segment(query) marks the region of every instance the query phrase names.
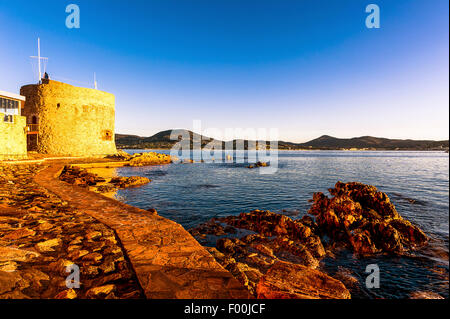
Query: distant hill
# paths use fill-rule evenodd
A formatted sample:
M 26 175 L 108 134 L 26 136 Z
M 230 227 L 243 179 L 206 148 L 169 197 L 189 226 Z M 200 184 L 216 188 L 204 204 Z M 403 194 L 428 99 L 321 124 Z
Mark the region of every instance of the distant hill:
M 408 139 L 406 140 L 382 138 L 367 136 L 344 139 L 324 135 L 320 137 L 305 143 L 296 143 L 281 141 L 278 142 L 278 149 L 306 149 L 329 150 L 354 149 L 381 150 L 448 150 L 449 145 L 449 141 L 413 140 Z M 170 135 L 175 134 L 179 136 L 178 141 L 183 136 L 189 135 L 192 147 L 192 137 L 200 139 L 200 135 L 191 131 L 182 129 L 177 129 L 163 131 L 149 137 L 142 137 L 134 135 L 115 134 L 117 148 L 142 149 L 170 149 L 178 140 L 170 140 Z M 208 137 L 202 137 L 202 148 L 213 140 Z M 216 143 L 222 143 L 223 148 L 225 145 L 223 141 L 216 141 Z M 245 141 L 245 147 L 247 150 L 247 141 Z
M 396 139 L 381 138 L 369 136 L 358 137 L 345 139 L 336 138 L 328 135 L 323 135 L 323 136 L 305 143 L 299 145 L 309 148 L 320 149 L 349 149 L 353 148 L 362 149 L 382 149 L 393 150 L 397 149 L 410 150 L 422 150 L 446 148 L 449 148 L 449 141 L 414 140 L 408 139 L 404 140 Z
M 194 137 L 199 141 L 201 137 L 202 146 L 204 146 L 213 140 L 208 137 L 202 137 L 198 134 L 188 130 L 180 129 L 170 130 L 162 131 L 152 136 L 148 137 L 142 137 L 134 135 L 130 135 L 118 134 L 115 135 L 116 146 L 119 148 L 133 148 L 137 149 L 150 148 L 169 149 L 183 137 L 189 135 L 191 140 L 191 144 Z M 171 140 L 170 138 L 171 134 L 178 135 L 178 140 Z

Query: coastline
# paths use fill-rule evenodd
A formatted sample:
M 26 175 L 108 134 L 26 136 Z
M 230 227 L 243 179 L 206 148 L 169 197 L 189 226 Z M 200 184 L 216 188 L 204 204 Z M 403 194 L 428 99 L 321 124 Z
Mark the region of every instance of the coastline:
M 35 180 L 35 175 L 49 167 L 46 165 L 19 165 L 1 166 L 0 182 L 0 215 L 2 235 L 0 239 L 0 246 L 2 258 L 0 264 L 0 298 L 50 298 L 59 299 L 88 298 L 141 298 L 143 294 L 132 267 L 126 256 L 114 231 L 83 212 L 76 210 L 58 196 L 38 184 Z M 67 288 L 64 280 L 68 275 L 65 268 L 73 262 L 80 266 L 81 285 L 79 289 Z
M 165 298 L 248 298 L 248 292 L 181 226 L 154 213 L 142 210 L 90 191 L 60 181 L 57 177 L 67 162 L 61 162 L 33 168 L 28 172 L 21 165 L 14 166 L 19 174 L 11 173 L 3 167 L 2 172 L 6 172 L 6 178 L 1 182 L 2 187 L 29 182 L 31 187 L 38 187 L 55 201 L 59 201 L 68 215 L 76 215 L 96 222 L 96 228 L 100 229 L 85 234 L 80 230 L 86 222 L 72 222 L 69 227 L 50 227 L 56 221 L 48 220 L 49 228 L 39 226 L 45 222 L 42 215 L 48 213 L 45 207 L 51 206 L 45 199 L 28 208 L 10 196 L 11 190 L 2 190 L 2 198 L 4 202 L 6 194 L 11 201 L 1 204 L 1 219 L 7 223 L 12 218 L 14 223 L 4 227 L 0 240 L 3 257 L 0 270 L 0 286 L 8 288 L 0 290 L 0 298 Z M 64 278 L 65 266 L 72 263 L 80 263 L 82 271 L 82 287 L 79 291 L 66 288 Z M 36 221 L 28 227 L 14 227 L 21 213 Z M 56 291 L 43 288 L 51 278 L 58 281 Z M 16 287 L 16 282 L 25 282 L 27 287 L 33 286 L 33 294 L 27 295 L 23 287 Z M 27 194 L 33 198 L 43 198 L 24 189 L 16 186 L 16 192 Z M 40 275 L 30 281 L 26 281 L 30 269 Z M 111 247 L 103 242 L 110 242 L 111 230 L 115 235 L 115 246 Z M 4 282 L 8 273 L 14 274 L 14 282 Z M 119 260 L 111 259 L 109 251 L 122 256 Z M 120 285 L 124 280 L 130 284 L 126 292 Z M 119 272 L 123 269 L 128 269 L 127 278 Z M 81 244 L 71 237 L 82 237 Z M 54 207 L 56 215 L 62 207 Z M 16 175 L 20 176 L 20 180 L 10 178 Z M 83 273 L 84 269 L 91 269 L 90 273 Z M 38 248 L 50 245 L 47 250 Z M 36 258 L 24 258 L 30 254 Z
M 217 233 L 221 235 L 217 239 L 225 235 L 223 231 L 229 226 L 223 225 L 215 225 L 214 218 L 211 221 L 211 225 L 208 221 L 205 225 L 205 227 L 201 225 L 199 227 L 207 233 L 203 233 L 195 229 L 189 228 L 193 226 L 188 227 L 190 231 L 199 242 L 203 244 L 214 257 L 225 267 L 231 267 L 229 269 L 236 278 L 246 278 L 245 272 L 250 272 L 259 273 L 250 268 L 248 269 L 243 266 L 238 262 L 238 264 L 232 263 L 229 262 L 230 256 L 226 254 L 226 258 L 223 257 L 222 251 L 218 251 L 214 248 L 215 240 L 211 247 L 211 242 L 205 243 L 204 238 L 205 240 L 204 234 L 208 237 Z M 335 274 L 332 272 L 328 274 L 335 278 L 341 278 L 341 275 L 344 281 L 349 277 L 344 270 Z M 126 176 L 130 174 L 136 174 L 134 173 L 130 173 L 132 170 L 125 174 Z M 355 280 L 354 276 L 353 279 L 350 279 L 350 283 Z M 317 261 L 310 264 L 311 265 L 317 264 Z M 326 273 L 328 273 L 325 269 L 320 269 Z M 252 286 L 253 291 L 255 291 L 255 285 Z M 140 206 L 138 207 L 146 208 L 145 204 L 144 206 Z M 236 244 L 231 244 L 229 245 L 233 246 Z M 248 211 L 243 210 L 247 213 Z M 263 207 L 262 205 L 258 207 Z M 329 255 L 334 256 L 334 254 Z M 244 272 L 244 275 L 241 273 Z M 141 176 L 145 176 L 145 174 Z M 245 283 L 246 281 L 242 281 Z M 240 247 L 239 245 L 236 246 Z M 332 257 L 330 258 L 336 258 Z
M 13 272 L 17 281 L 23 281 L 29 269 L 39 271 L 38 283 L 28 283 L 34 287 L 44 286 L 46 281 L 57 273 L 61 282 L 67 264 L 81 262 L 84 267 L 91 269 L 91 273 L 84 274 L 89 280 L 84 290 L 64 289 L 60 283 L 60 291 L 42 292 L 35 288 L 33 298 L 125 298 L 243 298 L 256 297 L 257 286 L 253 281 L 250 289 L 246 287 L 250 277 L 258 273 L 261 277 L 264 273 L 254 268 L 230 261 L 234 258 L 214 248 L 201 245 L 202 233 L 192 230 L 187 231 L 179 224 L 157 215 L 155 211 L 147 211 L 134 207 L 79 186 L 69 184 L 59 179 L 64 166 L 76 166 L 86 169 L 102 170 L 112 172 L 114 168 L 129 165 L 126 160 L 118 161 L 85 159 L 72 161 L 51 161 L 45 164 L 28 165 L 33 169 L 25 174 L 22 165 L 9 165 L 15 168 L 22 183 L 31 180 L 40 187 L 60 200 L 69 214 L 73 214 L 85 218 L 91 217 L 99 224 L 94 230 L 80 236 L 88 238 L 87 242 L 73 243 L 66 240 L 80 234 L 77 228 L 84 223 L 74 223 L 74 232 L 66 234 L 48 232 L 45 242 L 55 240 L 59 243 L 47 251 L 41 251 L 35 235 L 41 236 L 40 229 L 30 226 L 25 229 L 14 229 L 14 224 L 9 225 L 5 236 L 0 237 L 0 250 L 7 246 L 7 254 L 14 259 L 0 261 L 0 270 Z M 260 282 L 270 282 L 269 287 L 262 284 L 257 296 L 271 298 L 300 297 L 305 295 L 282 292 L 290 285 L 283 277 L 295 272 L 303 274 L 296 279 L 304 287 L 302 280 L 311 276 L 327 283 L 321 287 L 323 296 L 334 298 L 349 298 L 346 280 L 354 280 L 344 272 L 333 278 L 326 273 L 315 269 L 319 263 L 313 259 L 324 255 L 317 252 L 306 258 L 306 268 L 300 268 L 302 264 L 276 263 L 275 269 Z M 45 200 L 29 208 L 19 201 L 6 206 L 0 201 L 1 220 L 5 211 L 8 215 L 24 213 L 30 219 L 41 218 L 47 204 Z M 121 251 L 119 259 L 111 261 L 112 257 L 103 254 L 103 247 L 111 241 L 109 230 L 113 231 L 115 238 L 112 242 L 118 246 L 107 251 Z M 13 290 L 2 295 L 0 289 L 0 298 L 11 297 L 26 298 L 24 291 Z M 39 258 L 28 259 L 13 257 L 17 253 L 26 255 L 31 253 L 41 254 Z M 37 261 L 42 262 L 41 257 L 52 266 L 36 266 Z M 15 185 L 15 179 L 0 183 L 0 188 L 6 184 Z M 423 296 L 435 298 L 440 296 L 419 291 Z M 121 269 L 128 269 L 128 275 L 122 278 Z M 121 285 L 123 278 L 128 278 L 128 286 Z M 283 246 L 296 253 L 298 248 Z M 274 250 L 263 245 L 262 251 Z M 6 278 L 0 276 L 0 287 Z M 17 245 L 14 241 L 16 237 L 22 241 Z M 28 193 L 19 187 L 18 192 Z M 314 283 L 308 282 L 309 287 L 314 287 Z M 38 221 L 38 227 L 46 222 Z M 238 247 L 235 242 L 229 247 Z M 212 233 L 218 231 L 214 225 Z M 209 287 L 214 282 L 214 289 Z M 122 266 L 116 266 L 119 261 Z
M 142 176 L 155 176 L 155 185 L 147 187 L 145 185 L 142 190 L 137 190 L 135 194 L 133 190 L 122 192 L 123 197 L 121 200 L 145 209 L 149 207 L 162 208 L 161 214 L 167 217 L 172 218 L 183 225 L 188 229 L 194 228 L 200 223 L 195 223 L 197 211 L 203 214 L 202 222 L 207 222 L 209 218 L 216 216 L 214 210 L 224 212 L 218 216 L 229 216 L 223 213 L 235 214 L 237 215 L 243 212 L 249 212 L 254 209 L 267 209 L 273 212 L 282 213 L 282 208 L 286 208 L 285 204 L 279 205 L 279 208 L 268 206 L 261 195 L 257 200 L 253 200 L 248 205 L 245 201 L 249 193 L 239 197 L 242 204 L 236 201 L 235 209 L 231 212 L 227 209 L 226 205 L 215 205 L 211 199 L 213 195 L 216 198 L 221 198 L 221 191 L 230 191 L 230 185 L 236 187 L 240 184 L 231 180 L 221 178 L 228 175 L 238 179 L 243 178 L 249 174 L 251 176 L 255 175 L 254 173 L 242 168 L 236 167 L 232 164 L 230 167 L 209 165 L 199 165 L 195 167 L 188 167 L 184 169 L 180 166 L 171 168 L 170 173 L 160 176 L 158 169 L 153 175 L 151 169 L 147 172 L 144 170 L 140 172 L 132 169 L 127 169 L 121 170 L 124 176 L 142 173 Z M 395 204 L 399 204 L 402 216 L 407 217 L 410 221 L 422 226 L 425 224 L 419 222 L 404 210 L 404 205 L 415 206 L 414 210 L 420 209 L 423 199 L 414 197 L 414 194 L 406 194 L 412 198 L 417 199 L 417 204 L 414 200 L 406 204 L 404 199 L 399 200 L 396 194 L 397 189 L 387 188 L 382 186 L 378 189 L 387 189 L 389 193 L 389 197 L 394 200 Z M 193 190 L 192 195 L 187 191 L 182 198 L 186 199 L 191 198 L 197 203 L 202 204 L 193 204 L 193 209 L 184 209 L 181 202 L 174 196 L 168 195 L 173 187 L 177 187 L 180 189 L 183 187 L 199 186 L 198 189 Z M 315 185 L 308 190 L 311 192 L 321 190 L 325 191 L 328 189 L 327 185 L 331 186 L 335 183 L 330 184 L 312 183 Z M 209 181 L 201 176 L 205 175 L 217 176 L 217 181 L 213 182 L 210 189 L 203 186 Z M 345 256 L 343 253 L 339 258 L 338 265 L 351 268 L 351 261 L 345 262 L 342 258 L 351 258 L 351 256 Z M 334 262 L 330 262 L 334 264 L 328 268 L 330 276 L 334 276 L 335 269 Z M 182 178 L 185 176 L 191 177 L 185 182 L 179 182 L 177 178 Z M 173 205 L 166 207 L 164 200 L 174 201 Z M 372 179 L 372 183 L 366 183 L 379 187 L 377 179 Z M 405 294 L 404 292 L 400 292 L 403 298 L 409 298 L 409 294 Z M 303 207 L 300 211 L 305 214 L 309 207 Z M 408 263 L 408 269 L 413 269 L 414 262 Z M 214 247 L 216 243 L 209 242 L 205 246 Z M 268 198 L 272 198 L 270 191 L 264 193 Z M 152 206 L 152 199 L 159 203 L 157 206 Z M 411 289 L 420 289 L 419 286 L 414 287 L 414 285 L 411 281 Z M 441 293 L 444 297 L 448 294 L 439 290 L 433 290 Z M 223 200 L 233 200 L 228 196 L 224 195 Z M 401 277 L 402 272 L 407 270 L 398 269 L 398 273 Z M 356 269 L 355 269 L 358 276 L 365 276 Z M 204 194 L 206 199 L 204 204 L 202 201 L 202 194 Z M 193 219 L 184 218 L 192 213 Z M 271 185 L 283 186 L 272 181 Z M 178 209 L 179 211 L 178 215 L 171 212 Z M 193 171 L 199 172 L 200 175 L 196 176 Z M 396 295 L 395 290 L 391 290 L 393 296 Z M 204 243 L 200 238 L 196 237 L 199 242 Z M 187 175 L 182 174 L 184 170 L 187 170 Z M 363 292 L 359 297 L 365 298 Z M 254 189 L 258 189 L 258 184 L 257 182 Z M 165 198 L 160 202 L 158 197 Z M 286 216 L 294 216 L 288 212 Z M 362 178 L 357 180 L 363 181 L 366 179 Z M 446 155 L 439 157 L 445 159 Z M 226 172 L 230 170 L 231 176 Z M 307 201 L 302 195 L 302 200 Z M 364 285 L 363 280 L 359 284 Z M 406 153 L 405 158 L 410 156 Z M 427 232 L 431 230 L 424 228 Z M 364 262 L 357 260 L 357 263 Z M 395 289 L 395 287 L 390 287 L 390 289 Z M 406 260 L 405 257 L 400 260 Z M 393 261 L 389 263 L 396 264 Z M 232 172 L 237 169 L 236 173 Z M 249 180 L 255 181 L 254 178 Z M 376 260 L 380 260 L 378 256 Z M 426 274 L 425 269 L 423 274 Z M 365 295 L 369 296 L 371 293 Z M 421 216 L 420 214 L 415 216 Z M 372 294 L 372 298 L 375 298 Z
M 301 151 L 299 152 L 305 151 L 309 152 L 318 151 L 332 151 L 353 152 L 433 152 L 448 153 L 448 150 L 434 149 L 428 149 L 430 150 L 422 149 L 358 149 L 354 150 L 342 149 L 274 149 L 277 151 L 286 151 L 286 152 L 290 151 L 294 152 Z M 125 147 L 118 147 L 118 150 L 129 150 L 162 151 L 167 151 L 173 148 L 147 148 Z M 227 152 L 235 150 L 222 150 Z M 239 150 L 242 151 L 248 151 L 246 150 Z M 270 151 L 270 149 L 267 150 Z

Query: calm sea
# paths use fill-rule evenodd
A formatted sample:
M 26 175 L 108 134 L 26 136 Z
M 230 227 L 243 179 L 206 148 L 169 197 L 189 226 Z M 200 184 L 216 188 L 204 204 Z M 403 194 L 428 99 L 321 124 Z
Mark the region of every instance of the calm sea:
M 214 217 L 234 215 L 256 209 L 263 209 L 286 214 L 293 218 L 301 218 L 308 211 L 313 193 L 320 191 L 325 192 L 338 181 L 356 181 L 374 185 L 380 190 L 387 193 L 401 215 L 417 225 L 433 239 L 429 248 L 414 257 L 403 257 L 381 256 L 359 259 L 345 251 L 338 253 L 335 259 L 323 259 L 322 268 L 332 275 L 337 271 L 350 271 L 361 283 L 351 290 L 354 297 L 367 298 L 406 298 L 413 291 L 431 291 L 449 298 L 448 271 L 449 208 L 449 155 L 443 152 L 319 151 L 279 151 L 278 173 L 271 175 L 259 175 L 259 169 L 246 169 L 245 164 L 211 163 L 177 164 L 137 168 L 126 167 L 117 169 L 117 174 L 123 176 L 141 175 L 152 179 L 151 184 L 138 188 L 120 190 L 117 195 L 118 200 L 144 209 L 155 208 L 160 215 L 180 223 L 187 229 Z M 365 289 L 366 266 L 375 263 L 380 267 L 380 289 Z M 143 150 L 125 150 L 131 154 Z M 170 151 L 157 151 L 165 154 Z

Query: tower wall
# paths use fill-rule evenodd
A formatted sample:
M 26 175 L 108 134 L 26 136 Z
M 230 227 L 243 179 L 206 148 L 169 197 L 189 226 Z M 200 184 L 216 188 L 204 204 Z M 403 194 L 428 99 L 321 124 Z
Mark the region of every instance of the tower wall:
M 30 125 L 35 117 L 39 132 L 37 146 L 37 152 L 46 154 L 70 156 L 98 156 L 115 154 L 117 152 L 114 139 L 115 109 L 115 98 L 113 94 L 87 88 L 82 88 L 51 80 L 46 80 L 43 84 L 22 86 L 20 93 L 27 98 L 22 114 L 27 117 L 27 121 Z

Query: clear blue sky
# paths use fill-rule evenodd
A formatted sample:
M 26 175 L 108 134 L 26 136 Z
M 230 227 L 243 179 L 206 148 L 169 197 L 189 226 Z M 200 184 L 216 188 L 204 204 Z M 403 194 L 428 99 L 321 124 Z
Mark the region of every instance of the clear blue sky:
M 29 56 L 36 55 L 36 38 L 41 37 L 42 55 L 50 58 L 47 69 L 51 77 L 82 86 L 92 85 L 94 71 L 101 89 L 116 95 L 116 132 L 147 136 L 169 128 L 192 128 L 193 119 L 202 120 L 203 127 L 279 128 L 280 139 L 301 142 L 326 134 L 341 137 L 369 135 L 393 138 L 448 139 L 449 91 L 449 13 L 448 0 L 386 0 L 336 0 L 256 1 L 252 0 L 106 1 L 94 0 L 48 1 L 0 0 L 0 89 L 17 93 L 22 85 L 36 82 Z M 381 10 L 381 29 L 365 28 L 365 6 L 371 3 L 377 3 Z M 71 3 L 79 4 L 81 12 L 81 29 L 67 29 L 65 7 Z

